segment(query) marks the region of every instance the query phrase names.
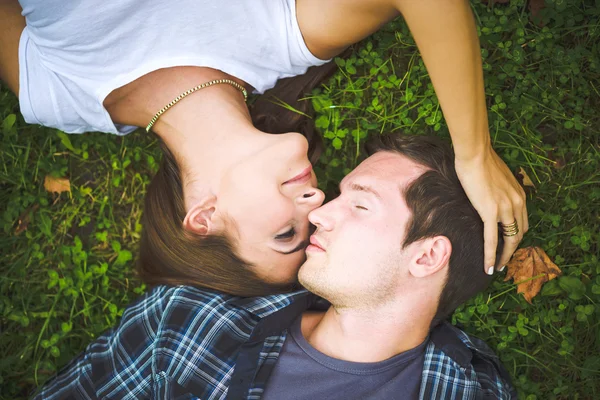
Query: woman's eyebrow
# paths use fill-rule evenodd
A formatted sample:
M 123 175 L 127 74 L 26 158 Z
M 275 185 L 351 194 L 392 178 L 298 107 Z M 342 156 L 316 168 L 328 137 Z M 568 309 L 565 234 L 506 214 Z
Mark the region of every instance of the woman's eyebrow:
M 293 249 L 289 251 L 285 252 L 280 251 L 278 250 L 274 250 L 281 254 L 287 255 L 303 250 L 308 246 L 309 242 L 307 241 L 303 241 L 297 246 Z

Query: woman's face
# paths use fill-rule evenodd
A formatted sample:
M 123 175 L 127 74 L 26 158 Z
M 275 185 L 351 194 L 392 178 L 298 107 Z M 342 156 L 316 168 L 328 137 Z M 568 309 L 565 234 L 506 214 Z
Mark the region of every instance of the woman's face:
M 309 229 L 308 213 L 322 204 L 324 199 L 324 193 L 316 188 L 317 180 L 307 156 L 308 144 L 305 137 L 297 133 L 270 135 L 262 148 L 229 169 L 223 178 L 217 198 L 216 214 L 220 216 L 226 224 L 229 236 L 234 239 L 237 252 L 241 258 L 255 266 L 255 271 L 263 280 L 275 283 L 288 283 L 296 280 L 298 269 L 305 259 L 305 249 L 308 245 Z

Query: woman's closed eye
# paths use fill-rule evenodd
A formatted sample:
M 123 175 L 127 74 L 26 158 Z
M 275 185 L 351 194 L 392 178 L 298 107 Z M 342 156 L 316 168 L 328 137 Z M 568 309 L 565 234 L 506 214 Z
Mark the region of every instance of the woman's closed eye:
M 296 231 L 294 227 L 292 227 L 287 231 L 281 234 L 279 234 L 275 236 L 275 240 L 283 242 L 289 242 L 293 240 L 296 235 Z

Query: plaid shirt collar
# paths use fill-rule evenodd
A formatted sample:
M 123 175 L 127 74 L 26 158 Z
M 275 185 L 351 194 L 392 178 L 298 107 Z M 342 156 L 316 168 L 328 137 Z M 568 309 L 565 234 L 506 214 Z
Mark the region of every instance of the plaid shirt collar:
M 238 298 L 232 301 L 231 304 L 259 318 L 263 318 L 280 311 L 294 303 L 299 303 L 308 304 L 317 297 L 313 295 L 306 290 L 299 290 L 294 292 L 283 294 L 278 294 L 258 297 L 244 298 Z

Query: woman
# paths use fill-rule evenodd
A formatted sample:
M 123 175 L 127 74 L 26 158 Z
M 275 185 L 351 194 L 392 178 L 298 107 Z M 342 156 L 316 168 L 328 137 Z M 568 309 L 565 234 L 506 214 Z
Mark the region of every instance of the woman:
M 24 119 L 73 133 L 96 131 L 125 134 L 138 127 L 148 127 L 161 138 L 165 155 L 162 165 L 147 193 L 140 270 L 146 282 L 197 285 L 237 295 L 257 295 L 281 291 L 294 280 L 308 235 L 307 214 L 324 200 L 308 163 L 306 140 L 296 132 L 270 136 L 254 127 L 244 101 L 245 89 L 261 93 L 274 85 L 278 79 L 303 74 L 309 66 L 322 64 L 402 13 L 416 40 L 433 81 L 453 139 L 457 170 L 465 191 L 485 222 L 485 272 L 493 274 L 497 223 L 503 224 L 507 241 L 500 263 L 505 264 L 528 227 L 523 191 L 490 145 L 479 46 L 468 1 L 355 0 L 322 2 L 317 0 L 205 1 L 181 0 L 175 2 L 127 0 L 84 2 L 52 0 L 40 1 L 3 1 L 0 12 L 5 28 L 0 40 L 0 77 L 19 97 Z

